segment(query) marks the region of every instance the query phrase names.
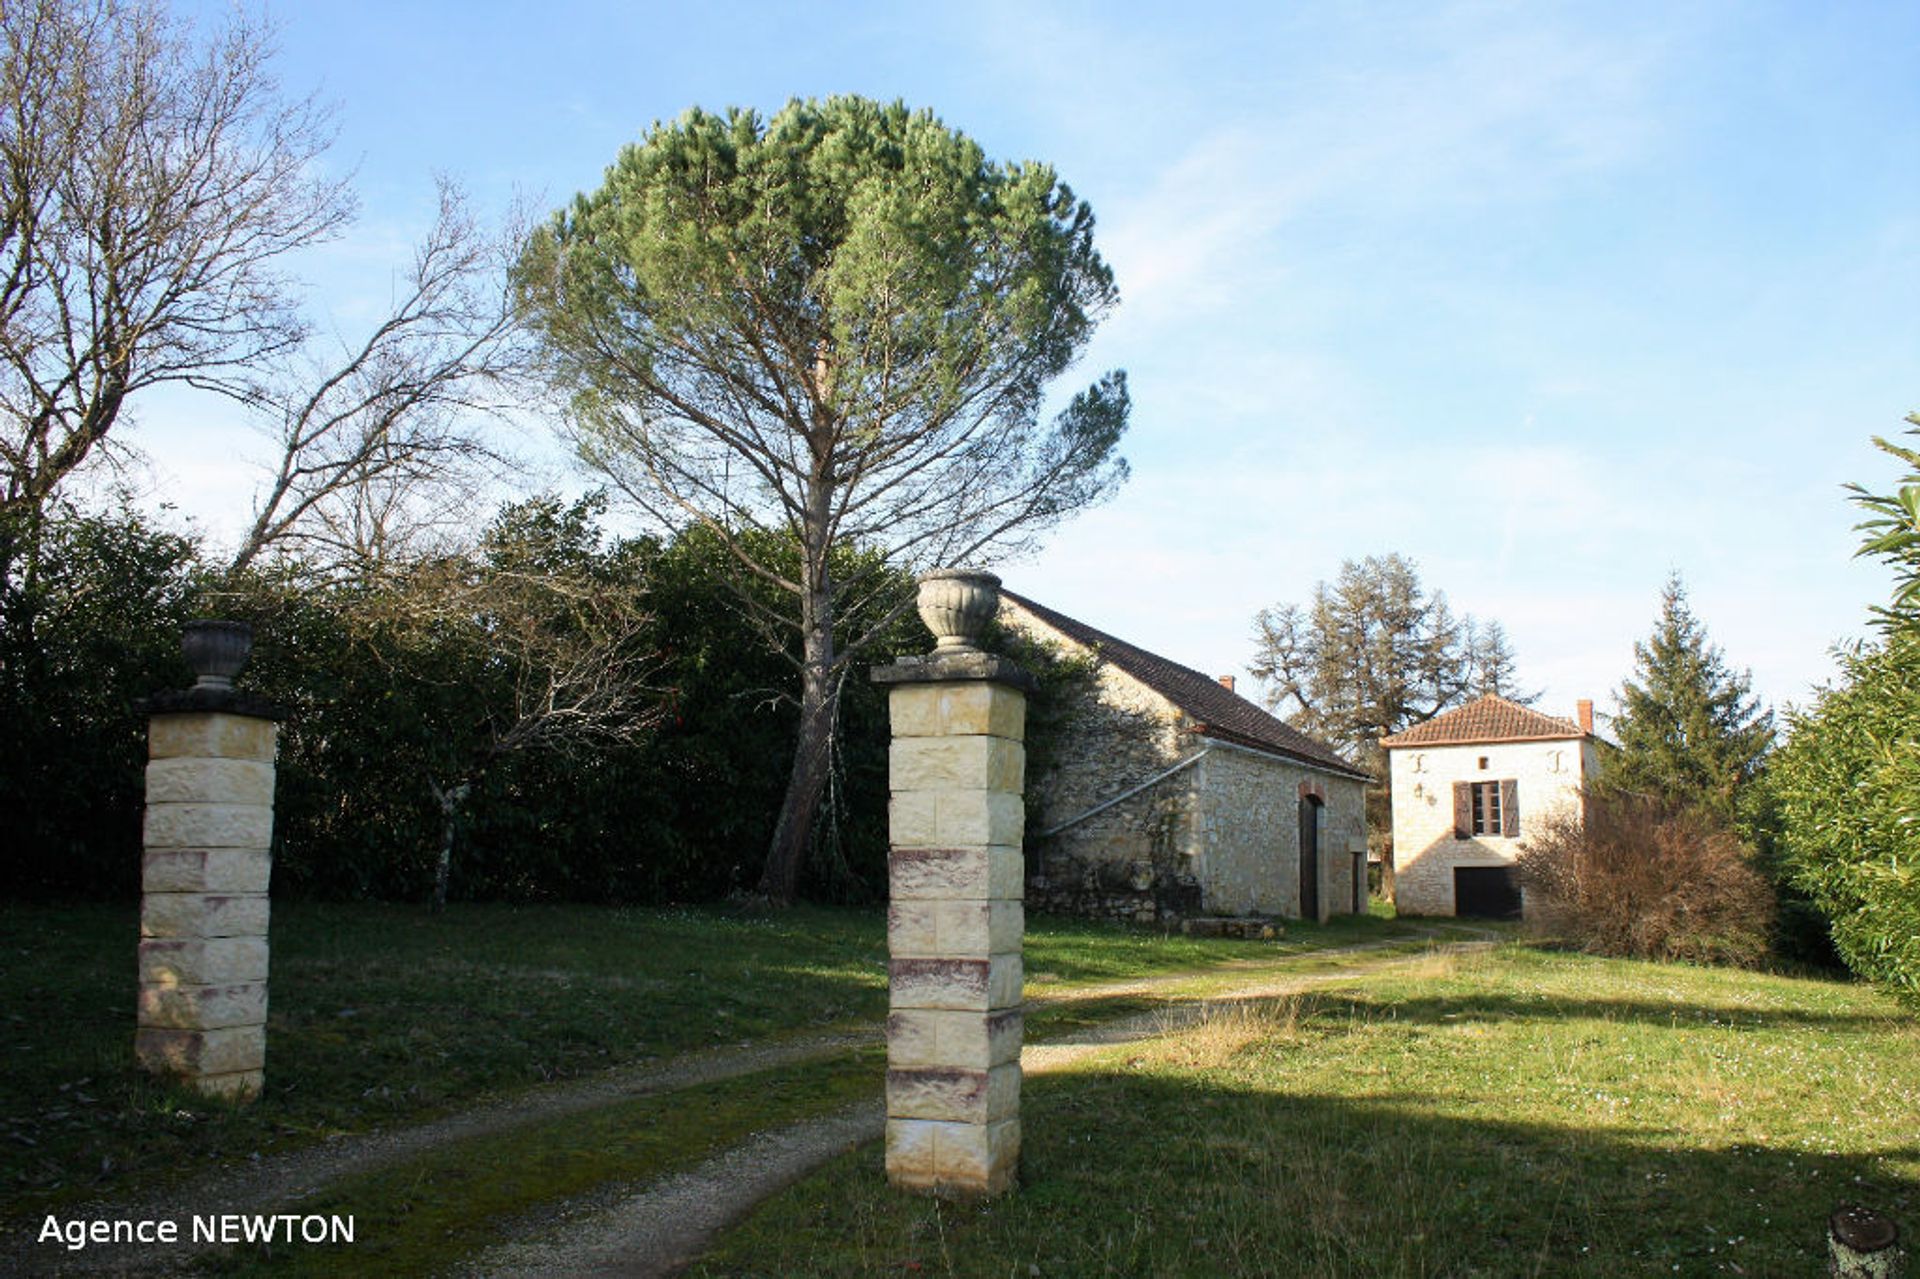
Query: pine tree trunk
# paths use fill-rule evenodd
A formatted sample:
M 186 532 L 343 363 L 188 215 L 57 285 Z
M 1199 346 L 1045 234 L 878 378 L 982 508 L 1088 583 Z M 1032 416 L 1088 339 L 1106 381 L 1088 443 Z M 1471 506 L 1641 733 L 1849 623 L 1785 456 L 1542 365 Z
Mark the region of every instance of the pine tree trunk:
M 791 773 L 758 888 L 759 895 L 780 905 L 792 903 L 830 766 L 830 749 L 837 711 L 832 585 L 825 544 L 803 552 L 806 592 L 802 598 L 803 663 L 800 725 Z M 814 490 L 822 530 L 826 525 L 825 500 L 831 489 L 819 483 Z

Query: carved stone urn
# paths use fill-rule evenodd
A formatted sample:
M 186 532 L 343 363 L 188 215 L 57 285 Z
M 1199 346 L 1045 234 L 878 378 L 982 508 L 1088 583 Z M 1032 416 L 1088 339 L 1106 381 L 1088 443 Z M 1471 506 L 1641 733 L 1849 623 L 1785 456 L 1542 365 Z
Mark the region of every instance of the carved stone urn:
M 917 607 L 920 617 L 936 638 L 935 654 L 979 652 L 977 641 L 997 612 L 1001 581 L 996 574 L 980 570 L 949 568 L 930 571 L 919 576 Z
M 182 646 L 185 657 L 196 676 L 195 688 L 232 689 L 234 677 L 244 668 L 250 654 L 253 634 L 249 623 L 224 620 L 201 620 L 187 623 L 184 628 Z

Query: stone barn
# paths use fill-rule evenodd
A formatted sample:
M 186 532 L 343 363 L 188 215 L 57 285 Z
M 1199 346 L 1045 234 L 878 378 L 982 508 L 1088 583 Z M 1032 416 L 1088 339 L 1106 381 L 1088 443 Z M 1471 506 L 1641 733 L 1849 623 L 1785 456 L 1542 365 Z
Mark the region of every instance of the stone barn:
M 1235 693 L 1231 677 L 1216 680 L 1003 589 L 1000 624 L 1066 653 L 1092 654 L 1099 660 L 1094 686 L 1063 713 L 1057 749 L 1041 775 L 1030 778 L 1028 902 L 1037 908 L 1143 922 L 1167 922 L 1188 917 L 1266 915 L 1317 919 L 1366 909 L 1365 773 L 1323 743 L 1291 727 Z
M 1578 810 L 1583 787 L 1596 772 L 1598 741 L 1593 732 L 1592 701 L 1578 702 L 1577 721 L 1549 716 L 1490 693 L 1380 742 L 1389 756 L 1396 905 L 1400 914 L 1517 917 L 1523 913 L 1523 895 L 1512 869 L 1522 843 L 1549 815 Z

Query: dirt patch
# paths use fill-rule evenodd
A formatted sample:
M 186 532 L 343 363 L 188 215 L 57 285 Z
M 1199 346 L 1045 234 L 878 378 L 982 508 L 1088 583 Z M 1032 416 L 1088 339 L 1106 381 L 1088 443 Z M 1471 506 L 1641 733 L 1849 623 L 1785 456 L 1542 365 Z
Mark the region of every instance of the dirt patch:
M 63 1209 L 59 1217 L 105 1220 L 177 1219 L 189 1214 L 287 1212 L 339 1179 L 380 1169 L 440 1146 L 566 1116 L 644 1096 L 684 1089 L 837 1054 L 881 1040 L 881 1028 L 863 1027 L 855 1030 L 770 1043 L 706 1050 L 665 1061 L 622 1068 L 598 1076 L 540 1088 L 440 1119 L 401 1128 L 340 1138 L 322 1145 L 251 1161 L 133 1203 L 104 1202 Z M 95 1245 L 78 1254 L 61 1252 L 56 1262 L 61 1273 L 167 1273 L 205 1249 L 183 1244 L 174 1247 Z M 43 1273 L 55 1259 L 48 1246 L 35 1243 L 37 1223 L 22 1223 L 23 1238 L 9 1239 L 0 1249 L 0 1273 Z

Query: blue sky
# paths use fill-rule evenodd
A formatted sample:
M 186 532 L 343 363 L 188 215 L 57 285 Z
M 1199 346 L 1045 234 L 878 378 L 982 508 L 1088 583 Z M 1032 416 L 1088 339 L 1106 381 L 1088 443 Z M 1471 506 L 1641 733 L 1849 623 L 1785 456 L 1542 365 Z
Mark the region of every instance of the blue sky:
M 377 308 L 433 212 L 433 173 L 449 173 L 495 211 L 524 191 L 544 209 L 596 184 L 620 146 L 690 105 L 777 108 L 790 97 L 853 92 L 930 107 L 1002 158 L 1047 160 L 1093 207 L 1123 298 L 1074 377 L 1126 367 L 1135 398 L 1127 489 L 1001 572 L 1020 591 L 1186 664 L 1244 676 L 1257 609 L 1304 598 L 1346 558 L 1400 551 L 1461 610 L 1504 622 L 1543 709 L 1564 713 L 1583 695 L 1609 709 L 1670 569 L 1681 571 L 1713 636 L 1770 701 L 1801 699 L 1889 585 L 1883 568 L 1855 560 L 1843 482 L 1890 483 L 1896 469 L 1868 443 L 1920 406 L 1920 9 L 1912 4 L 705 5 L 402 3 L 280 6 L 283 83 L 337 102 L 340 133 L 330 162 L 354 170 L 363 213 L 350 236 L 303 261 L 318 312 L 345 330 Z M 130 439 L 152 458 L 157 489 L 216 537 L 245 517 L 258 447 L 219 406 L 167 395 L 145 406 Z M 534 439 L 526 451 L 563 468 L 551 444 Z

